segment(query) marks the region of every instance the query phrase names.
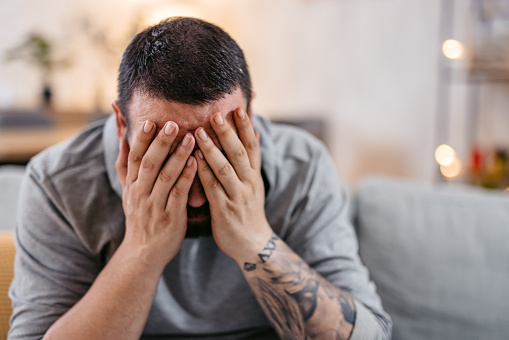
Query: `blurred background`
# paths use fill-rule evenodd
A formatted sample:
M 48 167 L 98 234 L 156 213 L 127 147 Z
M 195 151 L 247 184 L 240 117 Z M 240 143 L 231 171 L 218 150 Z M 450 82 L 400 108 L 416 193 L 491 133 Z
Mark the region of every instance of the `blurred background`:
M 507 156 L 509 145 L 509 0 L 270 0 L 111 0 L 107 1 L 93 0 L 2 0 L 0 7 L 0 164 L 23 164 L 43 148 L 68 137 L 89 122 L 111 113 L 111 103 L 116 97 L 117 68 L 123 51 L 136 32 L 168 16 L 181 15 L 200 17 L 219 25 L 235 38 L 246 54 L 256 96 L 253 105 L 254 112 L 275 120 L 301 125 L 319 136 L 329 148 L 341 178 L 353 189 L 361 178 L 369 174 L 388 175 L 420 182 L 470 183 L 492 188 L 509 189 L 509 170 Z

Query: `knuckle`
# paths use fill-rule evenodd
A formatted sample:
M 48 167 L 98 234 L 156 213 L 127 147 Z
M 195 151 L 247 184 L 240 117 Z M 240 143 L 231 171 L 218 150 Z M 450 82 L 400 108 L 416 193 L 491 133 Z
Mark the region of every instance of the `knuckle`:
M 171 174 L 171 173 L 164 169 L 162 169 L 159 173 L 158 177 L 160 181 L 164 183 L 168 183 L 172 181 L 173 177 Z
M 246 151 L 243 149 L 239 149 L 241 150 L 238 150 L 233 154 L 234 158 L 239 160 L 244 158 L 246 154 Z
M 182 172 L 181 177 L 184 179 L 189 180 L 194 179 L 194 176 L 193 176 L 191 171 L 189 171 L 186 169 Z
M 229 136 L 231 132 L 231 129 L 225 124 L 219 132 L 220 135 L 224 137 Z
M 217 178 L 214 177 L 209 180 L 207 184 L 210 188 L 214 189 L 218 187 L 219 187 L 220 183 Z
M 207 165 L 206 163 L 202 165 L 200 169 L 203 173 L 204 172 L 210 171 L 210 169 L 208 165 L 208 163 Z
M 205 151 L 208 153 L 209 153 L 215 149 L 213 148 L 216 148 L 215 144 L 211 142 L 210 143 L 206 143 L 204 147 Z
M 154 165 L 152 161 L 151 161 L 147 158 L 143 158 L 142 162 L 141 163 L 141 167 L 144 169 L 149 170 L 153 169 Z
M 232 172 L 233 170 L 230 164 L 229 163 L 225 163 L 219 170 L 219 174 L 222 176 L 229 176 Z
M 129 153 L 129 157 L 128 155 L 130 161 L 134 163 L 137 163 L 141 161 L 141 157 L 137 154 L 131 150 Z
M 173 157 L 180 161 L 187 160 L 188 156 L 188 155 L 182 147 L 180 147 L 174 152 Z
M 179 199 L 184 197 L 187 196 L 187 192 L 180 186 L 176 185 L 178 186 L 174 186 L 171 190 L 170 193 L 172 196 L 173 197 Z
M 163 147 L 167 147 L 168 143 L 169 144 L 167 139 L 159 134 L 157 138 L 156 137 L 155 141 L 159 146 Z
M 258 148 L 258 142 L 255 140 L 253 140 L 246 143 L 246 148 L 250 150 L 254 150 Z

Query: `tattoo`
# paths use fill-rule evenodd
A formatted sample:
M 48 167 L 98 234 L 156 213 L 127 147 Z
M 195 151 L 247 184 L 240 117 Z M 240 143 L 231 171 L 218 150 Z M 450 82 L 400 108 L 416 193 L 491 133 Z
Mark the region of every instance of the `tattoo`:
M 252 268 L 261 268 L 256 277 L 250 278 L 250 284 L 267 317 L 281 339 L 349 339 L 355 322 L 356 314 L 352 299 L 347 294 L 340 290 L 322 277 L 282 242 L 277 242 L 277 236 L 273 235 L 269 240 L 263 251 L 259 256 L 263 263 L 258 265 L 246 262 L 243 267 L 247 271 Z M 266 262 L 276 250 L 278 246 L 277 254 L 271 262 Z
M 337 288 L 330 283 L 331 282 L 326 281 L 326 284 L 322 287 L 324 287 L 325 292 L 330 300 L 336 300 L 345 321 L 350 324 L 354 325 L 356 317 L 356 313 L 353 301 L 351 299 L 348 295 L 342 292 L 337 293 Z
M 294 293 L 290 293 L 289 291 L 285 290 L 287 294 L 295 299 L 298 304 L 303 316 L 304 321 L 308 321 L 313 315 L 316 309 L 317 305 L 317 294 L 319 283 L 317 280 L 308 280 L 305 285 L 302 289 Z
M 247 262 L 245 262 L 244 265 L 244 270 L 248 271 L 252 271 L 256 269 L 257 268 L 256 264 Z
M 286 294 L 281 294 L 273 288 L 271 284 L 257 277 L 257 286 L 260 292 L 262 301 L 261 305 L 273 326 L 282 339 L 307 339 L 305 332 L 305 327 L 303 319 L 300 316 L 300 311 L 293 301 L 290 300 Z
M 354 325 L 356 316 L 356 312 L 353 305 L 352 301 L 348 299 L 344 295 L 340 295 L 337 297 L 337 301 L 338 301 L 345 320 L 348 324 Z
M 278 237 L 275 233 L 272 233 L 272 235 L 265 246 L 262 251 L 262 253 L 258 254 L 259 257 L 263 264 L 264 263 L 271 257 L 276 248 L 276 244 L 275 242 L 277 241 Z

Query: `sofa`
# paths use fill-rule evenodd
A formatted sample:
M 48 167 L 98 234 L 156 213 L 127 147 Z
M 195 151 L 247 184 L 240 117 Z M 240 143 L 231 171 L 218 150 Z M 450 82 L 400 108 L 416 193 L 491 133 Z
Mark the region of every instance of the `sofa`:
M 446 185 L 421 185 L 398 179 L 371 177 L 361 181 L 353 196 L 352 214 L 359 239 L 360 256 L 370 271 L 371 278 L 376 284 L 384 306 L 393 319 L 393 339 L 398 340 L 462 339 L 509 339 L 509 192 L 485 190 L 466 186 L 454 187 Z M 0 340 L 4 339 L 7 330 L 6 317 L 10 312 L 7 302 L 7 287 L 12 275 L 12 262 L 14 251 L 12 232 L 3 231 L 0 238 Z M 0 168 L 0 219 L 5 229 L 12 229 L 16 203 L 11 198 L 16 196 L 22 169 Z
M 493 191 L 465 186 L 455 187 L 444 185 L 427 186 L 385 178 L 372 178 L 362 181 L 356 192 L 355 203 L 355 215 L 361 258 L 370 271 L 371 278 L 376 284 L 384 306 L 393 319 L 393 339 L 419 340 L 440 339 L 509 339 L 509 191 Z

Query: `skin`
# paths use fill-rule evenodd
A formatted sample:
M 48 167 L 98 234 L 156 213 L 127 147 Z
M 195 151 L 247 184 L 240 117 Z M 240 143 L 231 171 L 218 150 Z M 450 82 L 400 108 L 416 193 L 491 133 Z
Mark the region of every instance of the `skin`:
M 132 135 L 128 136 L 124 117 L 117 104 L 113 104 L 117 118 L 117 135 L 121 146 L 116 167 L 123 189 L 123 205 L 126 217 L 126 230 L 124 240 L 85 296 L 50 328 L 43 339 L 140 339 L 163 269 L 178 253 L 188 229 L 199 224 L 209 224 L 216 244 L 227 255 L 234 259 L 242 270 L 253 292 L 272 325 L 282 339 L 348 339 L 352 332 L 355 314 L 353 302 L 347 294 L 332 285 L 312 269 L 273 232 L 265 217 L 264 204 L 265 195 L 261 171 L 261 158 L 258 133 L 253 130 L 250 113 L 242 109 L 247 104 L 239 89 L 221 99 L 203 106 L 188 105 L 135 95 L 129 109 Z M 210 216 L 187 216 L 188 208 L 201 208 L 207 201 L 210 208 Z

